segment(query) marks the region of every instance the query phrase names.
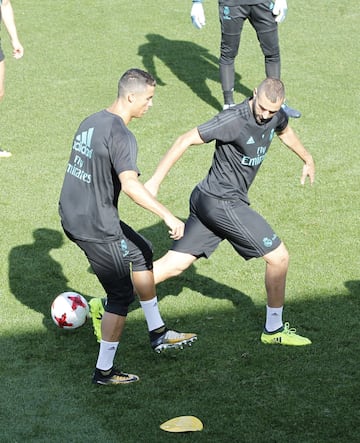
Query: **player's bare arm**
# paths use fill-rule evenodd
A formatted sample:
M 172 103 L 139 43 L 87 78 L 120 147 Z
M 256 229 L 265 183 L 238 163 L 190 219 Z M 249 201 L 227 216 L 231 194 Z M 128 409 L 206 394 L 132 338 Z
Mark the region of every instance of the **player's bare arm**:
M 145 183 L 145 187 L 154 195 L 157 195 L 158 190 L 160 185 L 170 170 L 173 166 L 182 156 L 189 147 L 193 145 L 199 145 L 205 143 L 200 136 L 197 128 L 196 127 L 191 130 L 179 136 L 170 149 L 166 153 L 159 163 L 152 177 Z
M 159 216 L 169 228 L 169 233 L 171 238 L 177 240 L 183 236 L 185 226 L 183 222 L 175 216 L 150 193 L 138 179 L 138 174 L 134 171 L 125 171 L 119 174 L 119 179 L 121 183 L 122 191 L 132 199 L 135 203 Z
M 291 127 L 287 126 L 282 132 L 278 134 L 281 141 L 301 159 L 303 160 L 304 164 L 301 177 L 301 184 L 304 185 L 307 177 L 309 177 L 310 183 L 313 184 L 315 179 L 315 166 L 313 158 L 311 154 L 307 151 L 298 137 Z
M 13 54 L 14 58 L 18 59 L 23 56 L 24 50 L 19 40 L 15 23 L 14 14 L 12 6 L 9 0 L 3 0 L 1 6 L 1 10 L 2 20 L 5 26 L 10 38 L 13 49 Z

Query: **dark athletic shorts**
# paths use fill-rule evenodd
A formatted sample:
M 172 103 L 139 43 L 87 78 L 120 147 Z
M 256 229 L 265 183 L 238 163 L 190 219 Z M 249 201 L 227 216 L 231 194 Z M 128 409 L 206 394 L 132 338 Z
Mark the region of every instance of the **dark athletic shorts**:
M 153 266 L 153 252 L 151 243 L 146 239 L 127 225 L 120 221 L 120 225 L 124 236 L 118 241 L 101 243 L 84 241 L 73 238 L 71 234 L 65 231 L 66 235 L 82 249 L 86 256 L 93 270 L 104 289 L 107 295 L 108 300 L 105 309 L 108 312 L 124 316 L 127 315 L 129 306 L 134 300 L 134 292 L 131 277 L 131 271 L 140 271 L 151 270 Z
M 190 254 L 197 257 L 204 257 L 208 258 L 222 240 L 227 240 L 239 254 L 246 260 L 263 256 L 274 250 L 280 245 L 281 241 L 263 217 L 253 210 L 245 203 L 239 200 L 235 201 L 216 199 L 203 193 L 196 187 L 190 196 L 190 214 L 186 224 L 184 237 L 179 240 L 173 242 L 171 250 Z
M 0 45 L 0 62 L 4 60 L 5 58 L 4 54 Z

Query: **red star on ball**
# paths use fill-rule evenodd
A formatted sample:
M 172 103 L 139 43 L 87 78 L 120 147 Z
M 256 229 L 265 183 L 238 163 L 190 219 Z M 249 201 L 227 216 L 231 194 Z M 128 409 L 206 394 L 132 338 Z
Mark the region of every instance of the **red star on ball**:
M 68 299 L 72 301 L 72 306 L 71 306 L 73 310 L 76 310 L 77 307 L 81 307 L 85 308 L 86 306 L 85 304 L 79 295 L 77 296 L 68 296 Z
M 55 319 L 57 323 L 60 328 L 68 327 L 72 327 L 73 325 L 72 323 L 68 323 L 66 317 L 66 313 L 65 313 L 60 317 L 56 317 L 55 315 Z

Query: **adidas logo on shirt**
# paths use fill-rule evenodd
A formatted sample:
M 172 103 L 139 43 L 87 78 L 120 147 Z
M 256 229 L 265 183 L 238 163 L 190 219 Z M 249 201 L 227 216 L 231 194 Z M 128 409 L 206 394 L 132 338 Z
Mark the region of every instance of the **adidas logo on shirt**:
M 255 144 L 255 141 L 252 136 L 248 139 L 248 140 L 246 144 L 249 144 L 247 145 L 251 144 Z

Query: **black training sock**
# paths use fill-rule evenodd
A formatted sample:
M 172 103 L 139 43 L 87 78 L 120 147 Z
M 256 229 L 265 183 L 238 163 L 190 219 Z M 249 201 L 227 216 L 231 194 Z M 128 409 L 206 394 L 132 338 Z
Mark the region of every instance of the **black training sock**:
M 234 90 L 234 79 L 235 77 L 234 64 L 220 64 L 220 78 L 224 99 L 224 104 L 233 104 L 234 102 L 233 94 Z
M 158 337 L 158 336 L 163 334 L 167 329 L 165 325 L 164 325 L 159 328 L 156 329 L 149 332 L 150 338 L 152 340 Z

